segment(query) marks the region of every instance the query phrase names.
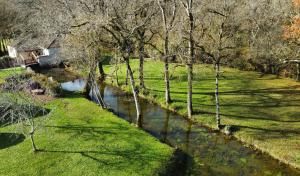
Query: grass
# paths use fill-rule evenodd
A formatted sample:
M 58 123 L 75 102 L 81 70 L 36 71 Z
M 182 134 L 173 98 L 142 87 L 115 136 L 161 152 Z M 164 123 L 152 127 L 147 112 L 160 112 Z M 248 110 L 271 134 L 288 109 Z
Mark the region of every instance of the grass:
M 262 75 L 256 72 L 246 72 L 235 69 L 222 67 L 223 74 L 220 83 L 220 96 L 222 119 L 222 125 L 233 125 L 237 130 L 233 135 L 248 145 L 254 146 L 262 151 L 267 153 L 285 163 L 300 169 L 300 84 L 291 79 L 285 78 L 278 78 L 273 75 Z M 195 114 L 192 119 L 204 125 L 215 129 L 215 105 L 214 88 L 215 84 L 214 71 L 212 65 L 196 65 L 194 69 L 193 102 Z M 171 96 L 173 103 L 168 108 L 176 111 L 183 115 L 187 115 L 186 101 L 187 81 L 186 68 L 175 64 L 171 64 Z M 145 64 L 145 80 L 146 86 L 149 91 L 146 97 L 160 104 L 165 107 L 164 98 L 163 62 L 147 61 Z M 136 79 L 138 75 L 138 60 L 131 60 Z M 124 65 L 121 70 L 119 83 L 124 84 L 126 72 Z M 112 66 L 106 66 L 106 72 L 110 72 Z M 122 86 L 126 91 L 131 88 Z
M 91 176 L 94 175 L 150 175 L 158 175 L 165 172 L 168 164 L 173 155 L 173 149 L 166 145 L 161 143 L 153 137 L 123 120 L 118 118 L 111 113 L 100 109 L 97 105 L 85 99 L 79 94 L 67 94 L 64 98 L 60 98 L 52 101 L 45 106 L 53 111 L 46 123 L 46 127 L 37 131 L 36 138 L 37 147 L 43 151 L 32 154 L 30 140 L 21 135 L 17 138 L 11 138 L 17 135 L 9 135 L 15 133 L 14 126 L 7 126 L 0 129 L 0 175 L 10 176 L 17 175 L 72 175 L 76 176 L 87 175 Z M 1 78 L 8 74 L 0 72 Z M 38 117 L 37 121 L 42 120 Z
M 5 78 L 11 75 L 21 73 L 24 71 L 24 68 L 18 67 L 16 68 L 4 69 L 0 69 L 0 84 L 3 83 Z

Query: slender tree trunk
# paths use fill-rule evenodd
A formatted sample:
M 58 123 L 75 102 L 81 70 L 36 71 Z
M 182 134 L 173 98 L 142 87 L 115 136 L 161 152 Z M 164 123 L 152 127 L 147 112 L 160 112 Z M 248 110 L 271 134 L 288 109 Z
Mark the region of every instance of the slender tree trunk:
M 103 97 L 100 91 L 101 91 L 97 85 L 98 84 L 94 84 L 92 87 L 91 92 L 94 99 L 96 103 L 100 105 L 103 109 L 107 109 L 107 108 L 104 102 Z
M 106 108 L 105 104 L 101 95 L 98 87 L 96 81 L 95 76 L 96 78 L 96 68 L 98 64 L 97 62 L 92 62 L 90 66 L 90 71 L 88 76 L 87 83 L 85 89 L 85 96 L 89 99 L 93 98 L 93 96 L 96 100 L 98 104 L 99 103 L 103 109 L 107 109 Z M 92 97 L 90 97 L 90 93 L 92 93 Z
M 145 51 L 144 43 L 144 39 L 140 39 L 139 44 L 139 65 L 140 63 L 139 68 L 139 75 L 140 87 L 141 89 L 145 89 L 144 76 L 144 49 Z
M 169 69 L 169 34 L 167 30 L 165 38 L 165 47 L 164 51 L 165 49 L 164 64 L 164 72 L 165 88 L 165 98 L 166 104 L 170 104 L 171 102 L 170 90 L 170 86 Z
M 127 67 L 126 70 L 127 68 L 126 72 L 126 76 L 125 85 L 127 86 L 128 85 L 129 75 L 129 71 Z
M 187 65 L 188 75 L 188 88 L 187 103 L 188 117 L 191 118 L 193 113 L 192 97 L 193 91 L 192 92 L 193 82 L 193 64 L 189 64 Z
M 34 121 L 31 119 L 30 118 L 31 130 L 29 133 L 30 138 L 32 146 L 33 153 L 34 152 L 38 151 L 37 150 L 37 149 L 34 139 L 34 134 L 35 130 L 34 127 L 35 129 Z
M 297 81 L 299 81 L 300 83 L 300 62 L 298 62 L 297 65 Z
M 142 119 L 141 115 L 140 106 L 138 98 L 138 92 L 135 86 L 135 82 L 132 70 L 129 62 L 129 58 L 125 58 L 126 66 L 127 66 L 128 74 L 130 79 L 130 83 L 131 85 L 132 91 L 134 98 L 136 108 L 137 118 L 137 126 L 140 127 L 141 127 L 142 123 L 141 125 L 141 119 Z
M 221 118 L 220 120 L 220 110 L 219 95 L 219 85 L 220 69 L 220 64 L 218 62 L 215 64 L 216 80 L 215 94 L 216 108 L 216 120 L 217 128 L 220 129 L 220 124 L 221 126 L 220 122 Z
M 170 86 L 169 71 L 169 65 L 168 58 L 165 58 L 164 69 L 165 89 L 165 100 L 167 104 L 170 104 L 171 102 L 170 90 Z
M 87 81 L 85 88 L 84 94 L 86 98 L 90 99 L 90 95 L 88 94 L 91 92 L 92 86 L 91 88 L 93 80 L 92 76 L 93 78 L 91 71 L 88 76 Z
M 99 62 L 98 65 L 100 76 L 100 81 L 103 82 L 104 81 L 106 76 L 103 68 L 103 63 L 101 62 Z
M 193 89 L 193 66 L 195 58 L 195 47 L 193 34 L 194 32 L 194 17 L 192 11 L 191 13 L 192 4 L 192 2 L 189 6 L 188 14 L 189 18 L 190 25 L 189 38 L 189 53 L 190 55 L 188 61 L 187 69 L 188 75 L 188 88 L 187 103 L 188 117 L 191 118 L 193 113 L 192 96 L 193 92 L 192 87 Z
M 30 138 L 32 146 L 33 153 L 34 152 L 38 151 L 37 150 L 37 148 L 34 141 L 34 134 L 30 132 Z

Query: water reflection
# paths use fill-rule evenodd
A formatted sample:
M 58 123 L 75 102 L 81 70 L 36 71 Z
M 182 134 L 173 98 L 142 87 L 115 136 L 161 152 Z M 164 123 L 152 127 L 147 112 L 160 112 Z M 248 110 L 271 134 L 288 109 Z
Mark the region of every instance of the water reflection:
M 76 79 L 76 80 L 68 82 L 62 83 L 61 86 L 62 89 L 68 91 L 80 91 L 84 90 L 85 86 L 86 85 L 85 80 L 81 79 Z

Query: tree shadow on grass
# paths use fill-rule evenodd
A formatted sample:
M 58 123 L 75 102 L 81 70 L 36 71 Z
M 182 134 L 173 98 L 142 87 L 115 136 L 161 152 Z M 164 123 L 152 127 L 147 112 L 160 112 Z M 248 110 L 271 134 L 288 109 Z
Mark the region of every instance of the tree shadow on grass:
M 233 128 L 237 130 L 235 131 L 241 130 L 239 129 L 244 128 L 249 129 L 262 131 L 264 133 L 269 135 L 271 133 L 276 133 L 280 134 L 279 138 L 282 138 L 282 136 L 291 134 L 294 135 L 300 135 L 300 130 L 296 130 L 282 129 L 283 130 L 279 129 L 275 129 L 263 128 L 247 126 L 239 125 L 234 125 Z
M 135 148 L 128 150 L 129 149 L 116 150 L 109 148 L 105 148 L 107 149 L 99 151 L 85 150 L 72 151 L 62 150 L 39 150 L 39 152 L 44 153 L 51 153 L 74 154 L 79 154 L 84 157 L 88 158 L 103 165 L 114 167 L 118 167 L 118 169 L 126 168 L 126 164 L 133 164 L 132 161 L 137 161 L 140 166 L 140 169 L 144 169 L 147 164 L 161 159 L 160 156 L 148 154 L 144 152 L 139 151 L 139 144 Z M 180 149 L 176 149 L 172 157 L 167 164 L 165 169 L 155 171 L 157 175 L 164 176 L 183 176 L 187 174 L 188 170 L 188 164 L 194 159 Z M 108 160 L 103 158 L 103 156 L 119 157 L 119 160 Z
M 0 150 L 3 149 L 11 147 L 20 144 L 18 143 L 22 143 L 25 139 L 25 136 L 23 134 L 11 133 L 0 133 Z
M 49 148 L 49 149 L 40 150 L 39 152 L 44 153 L 79 154 L 83 157 L 88 158 L 103 165 L 107 166 L 121 170 L 123 169 L 127 169 L 128 165 L 138 165 L 139 169 L 144 169 L 149 163 L 161 161 L 160 160 L 165 157 L 165 156 L 156 151 L 149 145 L 141 143 L 136 134 L 137 133 L 128 131 L 128 128 L 116 123 L 112 123 L 112 126 L 82 126 L 76 125 L 54 126 L 46 126 L 49 128 L 56 128 L 58 133 L 62 133 L 69 134 L 72 139 L 81 138 L 85 141 L 104 141 L 93 149 L 92 150 L 89 146 L 87 150 L 83 148 L 77 147 L 73 149 L 66 149 L 58 147 L 54 149 Z M 181 150 L 176 150 L 173 156 L 166 165 L 166 169 L 158 169 L 156 175 L 180 175 L 186 175 L 187 170 L 188 166 L 186 161 L 192 161 L 192 158 Z M 104 143 L 109 143 L 120 140 L 127 142 L 130 147 L 125 147 L 123 148 L 107 145 Z M 119 159 L 110 159 L 116 157 Z
M 261 118 L 252 116 L 248 116 L 232 114 L 227 114 L 221 113 L 220 115 L 222 116 L 229 117 L 237 119 L 252 120 L 261 120 L 271 122 L 278 122 L 291 123 L 295 123 L 300 122 L 300 120 L 282 120 L 267 118 Z M 210 112 L 198 110 L 195 110 L 194 113 L 194 115 L 210 115 L 214 116 L 215 114 L 214 112 Z

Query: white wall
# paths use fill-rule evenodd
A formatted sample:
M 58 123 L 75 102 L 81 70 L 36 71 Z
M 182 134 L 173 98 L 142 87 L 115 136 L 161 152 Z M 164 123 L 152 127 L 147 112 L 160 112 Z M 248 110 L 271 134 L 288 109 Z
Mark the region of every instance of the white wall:
M 17 51 L 14 47 L 8 46 L 7 49 L 8 47 L 8 52 L 10 57 L 13 58 L 17 58 Z

